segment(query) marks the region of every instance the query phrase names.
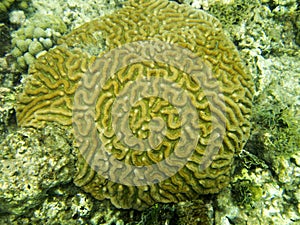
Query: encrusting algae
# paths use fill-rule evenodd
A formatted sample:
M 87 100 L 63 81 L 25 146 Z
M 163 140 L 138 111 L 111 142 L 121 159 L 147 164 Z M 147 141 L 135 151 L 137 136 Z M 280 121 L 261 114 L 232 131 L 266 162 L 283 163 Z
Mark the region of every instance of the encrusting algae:
M 117 208 L 131 208 L 142 210 L 158 202 L 167 203 L 196 198 L 200 194 L 217 193 L 229 183 L 234 155 L 241 150 L 249 135 L 253 88 L 251 77 L 246 71 L 233 44 L 223 32 L 219 21 L 205 12 L 164 0 L 152 1 L 131 1 L 115 13 L 84 24 L 59 40 L 59 45 L 38 58 L 30 70 L 31 75 L 26 81 L 23 93 L 19 97 L 17 116 L 19 125 L 25 127 L 43 127 L 49 121 L 73 127 L 81 153 L 78 157 L 78 172 L 73 182 L 100 200 L 109 199 Z M 103 154 L 104 159 L 97 154 L 100 141 L 107 152 Z M 184 150 L 195 140 L 191 154 L 179 150 Z M 84 110 L 95 107 L 93 118 Z M 102 86 L 103 78 L 112 71 L 116 73 L 107 78 Z M 124 121 L 123 115 L 128 115 L 129 122 Z M 187 158 L 184 165 L 180 165 L 182 158 Z M 131 108 L 127 110 L 126 101 L 130 102 Z M 184 107 L 196 110 L 184 111 Z M 116 167 L 113 160 L 120 162 Z M 139 173 L 142 167 L 144 176 Z M 116 127 L 121 131 L 114 133 Z M 174 89 L 165 87 L 170 84 Z M 198 67 L 192 64 L 196 60 Z M 130 128 L 131 135 L 126 136 Z M 149 178 L 148 182 L 144 182 L 144 178 Z M 137 60 L 141 56 L 144 61 Z M 94 127 L 98 133 L 92 132 Z M 209 148 L 214 154 L 208 153 Z M 121 116 L 117 112 L 124 112 Z

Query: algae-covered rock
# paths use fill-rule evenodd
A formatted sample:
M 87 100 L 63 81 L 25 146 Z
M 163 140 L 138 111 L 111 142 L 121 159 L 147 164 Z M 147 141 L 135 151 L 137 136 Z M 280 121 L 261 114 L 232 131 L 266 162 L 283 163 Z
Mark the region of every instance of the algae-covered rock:
M 179 203 L 176 207 L 173 207 L 176 215 L 177 218 L 178 216 L 178 220 L 176 220 L 178 225 L 183 225 L 187 224 L 192 225 L 199 225 L 197 224 L 206 225 L 212 225 L 213 217 L 214 217 L 213 213 L 212 202 L 210 199 L 201 199 L 197 200 L 184 202 Z M 176 221 L 172 221 L 173 223 Z
M 92 0 L 94 1 L 86 0 L 54 0 L 56 1 L 50 0 L 33 0 L 32 5 L 39 14 L 47 15 L 48 14 L 54 15 L 60 17 L 70 30 L 78 27 L 84 23 L 92 20 L 100 16 L 111 13 L 116 9 L 121 7 L 123 2 L 127 0 L 109 0 L 111 1 L 103 0 Z
M 300 168 L 296 160 L 299 154 L 300 138 L 300 131 L 299 127 L 300 119 L 299 102 L 300 88 L 299 83 L 300 51 L 293 41 L 294 33 L 291 28 L 286 37 L 284 24 L 288 14 L 281 18 L 280 23 L 277 15 L 266 5 L 258 9 L 253 8 L 253 17 L 241 14 L 237 22 L 248 26 L 225 25 L 229 31 L 236 28 L 236 41 L 242 50 L 242 54 L 247 62 L 255 80 L 256 89 L 252 121 L 252 133 L 244 151 L 240 155 L 237 161 L 241 164 L 237 170 L 232 182 L 232 188 L 218 195 L 218 207 L 223 209 L 216 212 L 216 224 L 222 224 L 290 224 L 297 223 L 300 219 L 299 200 L 296 194 L 300 184 L 299 176 Z M 228 15 L 223 18 L 235 18 L 236 14 Z M 251 22 L 248 18 L 253 18 L 260 26 Z M 220 10 L 219 15 L 225 12 Z
M 10 30 L 8 26 L 2 23 L 0 23 L 0 38 L 1 42 L 0 49 L 0 57 L 4 56 L 7 52 L 9 52 L 11 47 L 10 42 L 11 39 L 10 34 Z M 2 69 L 3 71 L 3 68 Z
M 0 146 L 0 195 L 0 213 L 22 215 L 31 209 L 41 203 L 46 196 L 49 189 L 65 183 L 70 182 L 75 171 L 74 166 L 74 156 L 72 156 L 70 139 L 67 139 L 67 134 L 65 130 L 50 126 L 40 131 L 29 129 L 21 129 L 14 133 L 9 134 Z
M 263 55 L 291 53 L 296 52 L 298 47 L 295 43 L 297 33 L 294 28 L 297 20 L 297 15 L 299 14 L 299 10 L 297 10 L 297 4 L 294 0 L 289 4 L 284 5 L 276 4 L 272 1 L 268 2 L 235 0 L 234 4 L 226 4 L 216 3 L 208 10 L 220 20 L 221 20 L 225 30 L 229 32 L 230 36 L 233 38 L 235 43 L 240 50 L 242 55 L 245 54 L 245 60 L 250 59 L 249 55 L 255 55 L 253 54 Z M 276 10 L 280 8 L 283 10 Z
M 234 0 L 178 0 L 178 2 L 185 4 L 190 5 L 195 8 L 200 8 L 206 10 L 207 10 L 213 6 L 213 5 L 218 4 L 224 5 L 231 4 L 232 4 L 236 1 Z
M 139 216 L 132 217 L 134 212 L 122 212 L 111 207 L 108 201 L 94 201 L 93 197 L 83 192 L 70 183 L 51 188 L 37 206 L 28 211 L 22 215 L 8 214 L 6 213 L 0 214 L 0 224 L 27 225 L 38 225 L 42 224 L 49 225 L 70 225 L 89 224 L 94 225 L 103 224 L 108 225 L 117 224 L 122 225 L 132 222 L 136 223 L 140 220 Z
M 14 86 L 19 79 L 18 75 L 11 72 L 9 65 L 5 57 L 4 58 L 0 58 L 0 144 L 4 140 L 7 134 L 14 131 L 17 127 L 15 113 L 16 91 L 14 88 Z
M 16 122 L 14 106 L 15 98 L 15 94 L 13 90 L 12 92 L 12 89 L 5 87 L 0 87 L 0 143 L 4 139 L 8 132 L 14 130 L 16 127 Z
M 293 177 L 290 183 L 284 185 L 276 180 L 270 169 L 262 168 L 258 165 L 254 168 L 244 169 L 234 177 L 231 189 L 223 190 L 217 197 L 217 207 L 222 210 L 216 210 L 215 219 L 216 224 L 229 224 L 233 223 L 238 224 L 260 225 L 269 224 L 274 224 L 278 225 L 283 224 L 292 224 L 300 220 L 299 209 L 299 199 L 295 196 L 299 187 L 299 179 L 300 167 L 291 162 L 292 163 L 288 163 L 294 172 L 289 175 Z
M 258 57 L 257 65 L 260 69 L 261 73 L 257 82 L 257 94 L 254 106 L 252 129 L 252 134 L 246 148 L 249 153 L 254 155 L 259 160 L 255 160 L 241 156 L 249 166 L 250 161 L 252 165 L 242 169 L 240 173 L 235 177 L 235 182 L 233 185 L 234 199 L 238 199 L 242 206 L 249 209 L 247 210 L 252 213 L 246 216 L 246 210 L 240 209 L 244 216 L 241 216 L 245 221 L 248 216 L 250 224 L 257 224 L 259 220 L 261 224 L 289 224 L 300 220 L 299 199 L 296 194 L 300 186 L 300 170 L 299 161 L 300 131 L 299 127 L 300 121 L 300 105 L 299 96 L 300 96 L 299 73 L 300 63 L 298 55 L 293 57 L 284 55 L 280 57 L 271 57 L 267 59 L 262 57 Z M 254 215 L 260 212 L 264 215 L 259 218 Z

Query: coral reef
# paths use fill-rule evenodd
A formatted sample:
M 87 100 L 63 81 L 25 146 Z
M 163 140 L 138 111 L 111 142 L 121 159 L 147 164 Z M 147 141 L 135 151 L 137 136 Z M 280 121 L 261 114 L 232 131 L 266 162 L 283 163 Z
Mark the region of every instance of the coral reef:
M 287 5 L 288 7 L 280 5 L 273 5 L 272 1 L 268 4 L 257 1 L 248 1 L 236 0 L 234 4 L 225 5 L 215 4 L 208 10 L 222 22 L 224 29 L 228 32 L 240 51 L 245 60 L 254 58 L 256 55 L 267 56 L 271 54 L 294 54 L 293 52 L 297 51 L 298 47 L 295 40 L 296 40 L 297 30 L 293 28 L 296 26 L 299 13 L 296 2 Z M 249 66 L 255 66 L 255 62 L 249 62 Z M 257 71 L 251 71 L 254 76 L 257 74 Z
M 23 68 L 27 68 L 27 66 L 33 64 L 38 56 L 41 52 L 49 49 L 55 44 L 57 39 L 66 31 L 66 26 L 60 18 L 56 16 L 50 15 L 46 15 L 36 14 L 36 15 L 27 20 L 17 31 L 13 32 L 12 37 L 12 49 L 11 53 L 16 59 L 18 67 Z
M 32 0 L 32 6 L 38 14 L 48 15 L 52 15 L 60 17 L 62 21 L 66 24 L 70 31 L 78 27 L 84 23 L 92 20 L 101 16 L 112 12 L 116 9 L 121 7 L 123 2 L 127 0 L 95 0 L 91 1 L 81 0 L 55 0 L 55 4 L 52 0 Z
M 45 51 L 56 45 L 56 41 L 62 34 L 66 32 L 67 26 L 71 29 L 78 26 L 87 21 L 98 16 L 111 11 L 116 8 L 119 7 L 122 0 L 116 0 L 109 3 L 108 5 L 106 1 L 101 0 L 93 1 L 92 3 L 89 1 L 56 1 L 54 4 L 52 0 L 46 1 L 33 0 L 30 6 L 26 10 L 31 12 L 34 11 L 34 15 L 27 20 L 23 10 L 15 10 L 9 13 L 10 21 L 13 25 L 18 25 L 21 27 L 12 34 L 12 47 L 11 54 L 16 58 L 16 62 L 15 66 L 17 70 L 27 70 L 28 66 L 34 63 L 35 59 Z
M 241 149 L 249 135 L 251 104 L 253 91 L 251 77 L 245 71 L 234 46 L 223 33 L 218 21 L 204 12 L 166 1 L 130 1 L 126 7 L 111 15 L 85 24 L 60 39 L 58 46 L 39 58 L 31 69 L 32 76 L 28 78 L 23 93 L 19 99 L 17 110 L 18 123 L 22 126 L 41 127 L 48 121 L 54 121 L 64 125 L 71 125 L 73 117 L 75 132 L 84 136 L 77 139 L 84 157 L 79 157 L 79 171 L 74 182 L 98 199 L 109 199 L 116 207 L 143 210 L 157 202 L 176 202 L 197 197 L 200 194 L 216 193 L 229 183 L 231 167 L 235 153 Z M 123 99 L 121 109 L 112 109 L 112 103 L 124 93 L 128 95 L 131 90 L 133 98 L 144 97 L 129 113 L 132 132 L 140 139 L 148 138 L 147 144 L 139 144 L 139 148 L 135 149 L 135 141 L 127 140 L 126 126 L 121 125 L 121 132 L 126 136 L 122 138 L 111 132 L 113 124 L 123 124 L 123 116 L 118 116 L 114 122 L 109 116 L 114 111 L 119 112 L 125 109 Z M 119 165 L 116 172 L 113 165 L 105 174 L 109 174 L 109 178 L 96 173 L 94 166 L 106 169 L 106 165 L 99 164 L 104 157 L 94 156 L 98 150 L 98 137 L 110 150 L 109 163 L 115 158 L 125 163 L 123 168 Z M 117 68 L 122 62 L 125 68 L 116 69 L 115 79 L 108 79 L 100 94 L 95 91 L 100 81 L 93 75 L 94 82 L 85 81 L 84 74 L 109 68 Z M 94 101 L 96 105 L 95 125 L 99 131 L 99 137 L 90 134 L 83 135 L 90 126 L 86 113 L 81 110 L 89 105 Z M 149 179 L 156 173 L 155 180 L 165 176 L 162 182 L 144 183 L 140 184 L 131 177 L 129 170 L 133 167 L 143 167 L 143 175 Z M 168 60 L 151 65 L 140 62 L 133 63 L 134 57 L 156 51 L 165 53 L 158 57 Z M 169 58 L 176 52 L 164 43 L 170 43 L 189 49 L 191 53 L 181 53 L 176 63 Z M 163 92 L 156 86 L 159 82 L 163 88 L 162 80 L 171 83 L 176 83 L 179 87 Z M 136 45 L 122 49 L 114 49 L 129 43 L 146 40 L 153 40 L 148 46 L 145 42 L 142 48 Z M 194 108 L 195 112 L 189 111 L 179 116 L 177 111 L 179 106 Z M 151 81 L 130 86 L 126 84 L 140 79 L 145 77 Z M 195 57 L 202 59 L 199 68 L 189 67 Z M 158 139 L 162 122 L 167 125 L 162 141 Z M 74 94 L 82 77 L 84 82 L 79 91 L 85 89 L 87 93 Z M 214 90 L 218 79 L 220 91 L 224 96 L 221 100 Z M 109 56 L 95 58 L 92 54 L 98 55 L 104 47 Z M 187 163 L 179 167 L 181 158 L 190 157 Z M 195 152 L 190 156 L 187 143 L 191 143 L 191 148 L 195 148 Z M 189 93 L 187 98 L 179 93 L 182 88 Z M 161 96 L 149 97 L 147 93 L 160 93 Z M 192 133 L 201 134 L 198 140 L 194 138 Z M 188 118 L 196 124 L 190 124 L 183 118 Z M 186 143 L 183 151 L 179 150 L 183 142 Z M 168 161 L 166 165 L 158 162 L 164 159 Z M 136 151 L 145 148 L 147 152 Z M 150 58 L 154 63 L 159 59 Z M 122 169 L 126 175 L 120 175 Z M 131 22 L 138 19 L 138 24 Z M 160 165 L 151 167 L 152 163 Z M 216 155 L 210 155 L 217 150 Z M 129 179 L 133 183 L 126 183 Z M 160 117 L 162 121 L 154 118 Z M 93 158 L 93 162 L 88 159 Z
M 9 11 L 15 4 L 16 6 L 16 7 L 21 9 L 25 9 L 27 8 L 30 1 L 31 0 L 1 0 L 0 3 L 0 21 L 4 21 L 4 20 L 8 19 L 9 15 Z
M 70 178 L 66 185 L 58 184 L 51 188 L 42 190 L 41 198 L 32 198 L 30 204 L 26 203 L 30 210 L 25 207 L 23 211 L 18 202 L 19 214 L 0 213 L 0 224 L 28 225 L 81 224 L 130 224 L 155 224 L 159 225 L 174 224 L 189 224 L 195 221 L 212 225 L 229 225 L 234 224 L 263 225 L 267 224 L 282 225 L 298 224 L 300 220 L 299 170 L 300 166 L 299 149 L 299 97 L 299 50 L 300 40 L 299 3 L 295 0 L 244 0 L 188 0 L 184 2 L 196 8 L 207 9 L 221 21 L 224 32 L 229 35 L 239 51 L 254 79 L 256 88 L 252 124 L 252 134 L 246 146 L 236 158 L 236 167 L 230 187 L 224 189 L 217 195 L 211 195 L 209 200 L 188 201 L 175 204 L 157 204 L 142 212 L 115 209 L 107 200 L 97 201 L 90 195 L 75 187 Z M 0 13 L 5 19 L 1 25 L 1 41 L 6 44 L 1 46 L 1 56 L 5 55 L 10 48 L 10 30 L 18 28 L 8 24 L 8 13 L 12 10 L 24 10 L 10 12 L 10 18 L 15 25 L 23 25 L 24 14 L 28 19 L 37 14 L 58 16 L 66 25 L 69 31 L 120 6 L 118 0 L 75 0 L 34 0 L 24 8 L 17 5 L 18 1 L 11 4 L 8 11 Z M 43 133 L 44 129 L 29 132 L 24 128 L 17 133 L 14 109 L 17 88 L 21 75 L 14 73 L 10 63 L 11 57 L 8 55 L 0 59 L 0 143 L 12 143 L 4 140 L 20 139 L 21 132 L 42 136 L 37 133 Z M 0 179 L 0 183 L 9 184 L 9 170 L 3 170 Z M 87 51 L 94 55 L 105 47 L 102 42 L 95 48 L 91 48 Z M 28 174 L 28 167 L 19 167 L 20 174 Z M 51 161 L 52 154 L 43 154 L 44 161 Z M 6 155 L 6 149 L 2 144 L 0 149 L 1 155 Z M 70 139 L 67 133 L 58 133 L 62 138 Z M 37 165 L 36 157 L 27 155 Z M 23 80 L 29 78 L 24 69 Z M 71 148 L 72 155 L 76 156 L 76 149 Z M 61 129 L 57 123 L 53 129 Z M 16 202 L 12 198 L 5 201 Z M 6 187 L 0 192 L 5 194 Z M 31 13 L 27 13 L 28 6 Z M 26 142 L 31 150 L 30 143 Z M 6 179 L 3 183 L 2 177 Z M 17 192 L 14 196 L 19 196 Z
M 26 20 L 26 16 L 24 11 L 20 10 L 16 10 L 12 11 L 9 15 L 9 19 L 10 23 L 17 26 L 21 26 Z

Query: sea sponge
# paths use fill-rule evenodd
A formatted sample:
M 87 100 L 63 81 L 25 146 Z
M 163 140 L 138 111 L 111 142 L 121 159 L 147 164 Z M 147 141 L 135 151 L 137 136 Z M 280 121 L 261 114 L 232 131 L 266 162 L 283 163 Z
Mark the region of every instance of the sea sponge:
M 163 0 L 156 1 L 132 0 L 123 8 L 113 14 L 87 23 L 57 41 L 60 45 L 39 58 L 31 69 L 32 76 L 28 78 L 18 104 L 17 117 L 19 125 L 39 127 L 50 121 L 73 127 L 81 153 L 78 157 L 78 173 L 74 180 L 75 184 L 81 187 L 98 199 L 109 199 L 116 207 L 142 210 L 158 202 L 169 203 L 195 198 L 200 194 L 217 193 L 229 183 L 234 155 L 241 150 L 249 135 L 253 88 L 251 77 L 246 71 L 233 44 L 223 32 L 219 21 L 203 11 Z

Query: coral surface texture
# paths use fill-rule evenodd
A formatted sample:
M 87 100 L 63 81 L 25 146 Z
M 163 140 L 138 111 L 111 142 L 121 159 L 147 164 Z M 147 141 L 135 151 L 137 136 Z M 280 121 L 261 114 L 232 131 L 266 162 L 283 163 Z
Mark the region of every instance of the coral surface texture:
M 224 33 L 218 20 L 205 12 L 164 0 L 154 1 L 137 1 L 131 0 L 121 9 L 112 14 L 84 24 L 57 41 L 59 45 L 38 58 L 30 70 L 31 76 L 26 80 L 24 90 L 19 99 L 17 109 L 18 125 L 25 127 L 42 127 L 49 122 L 55 122 L 73 129 L 80 152 L 77 165 L 78 172 L 74 179 L 75 184 L 99 199 L 109 199 L 118 208 L 131 208 L 142 210 L 158 202 L 167 203 L 193 199 L 201 194 L 216 193 L 229 184 L 234 156 L 239 153 L 249 136 L 253 89 L 253 83 L 250 75 L 245 68 L 234 45 Z

